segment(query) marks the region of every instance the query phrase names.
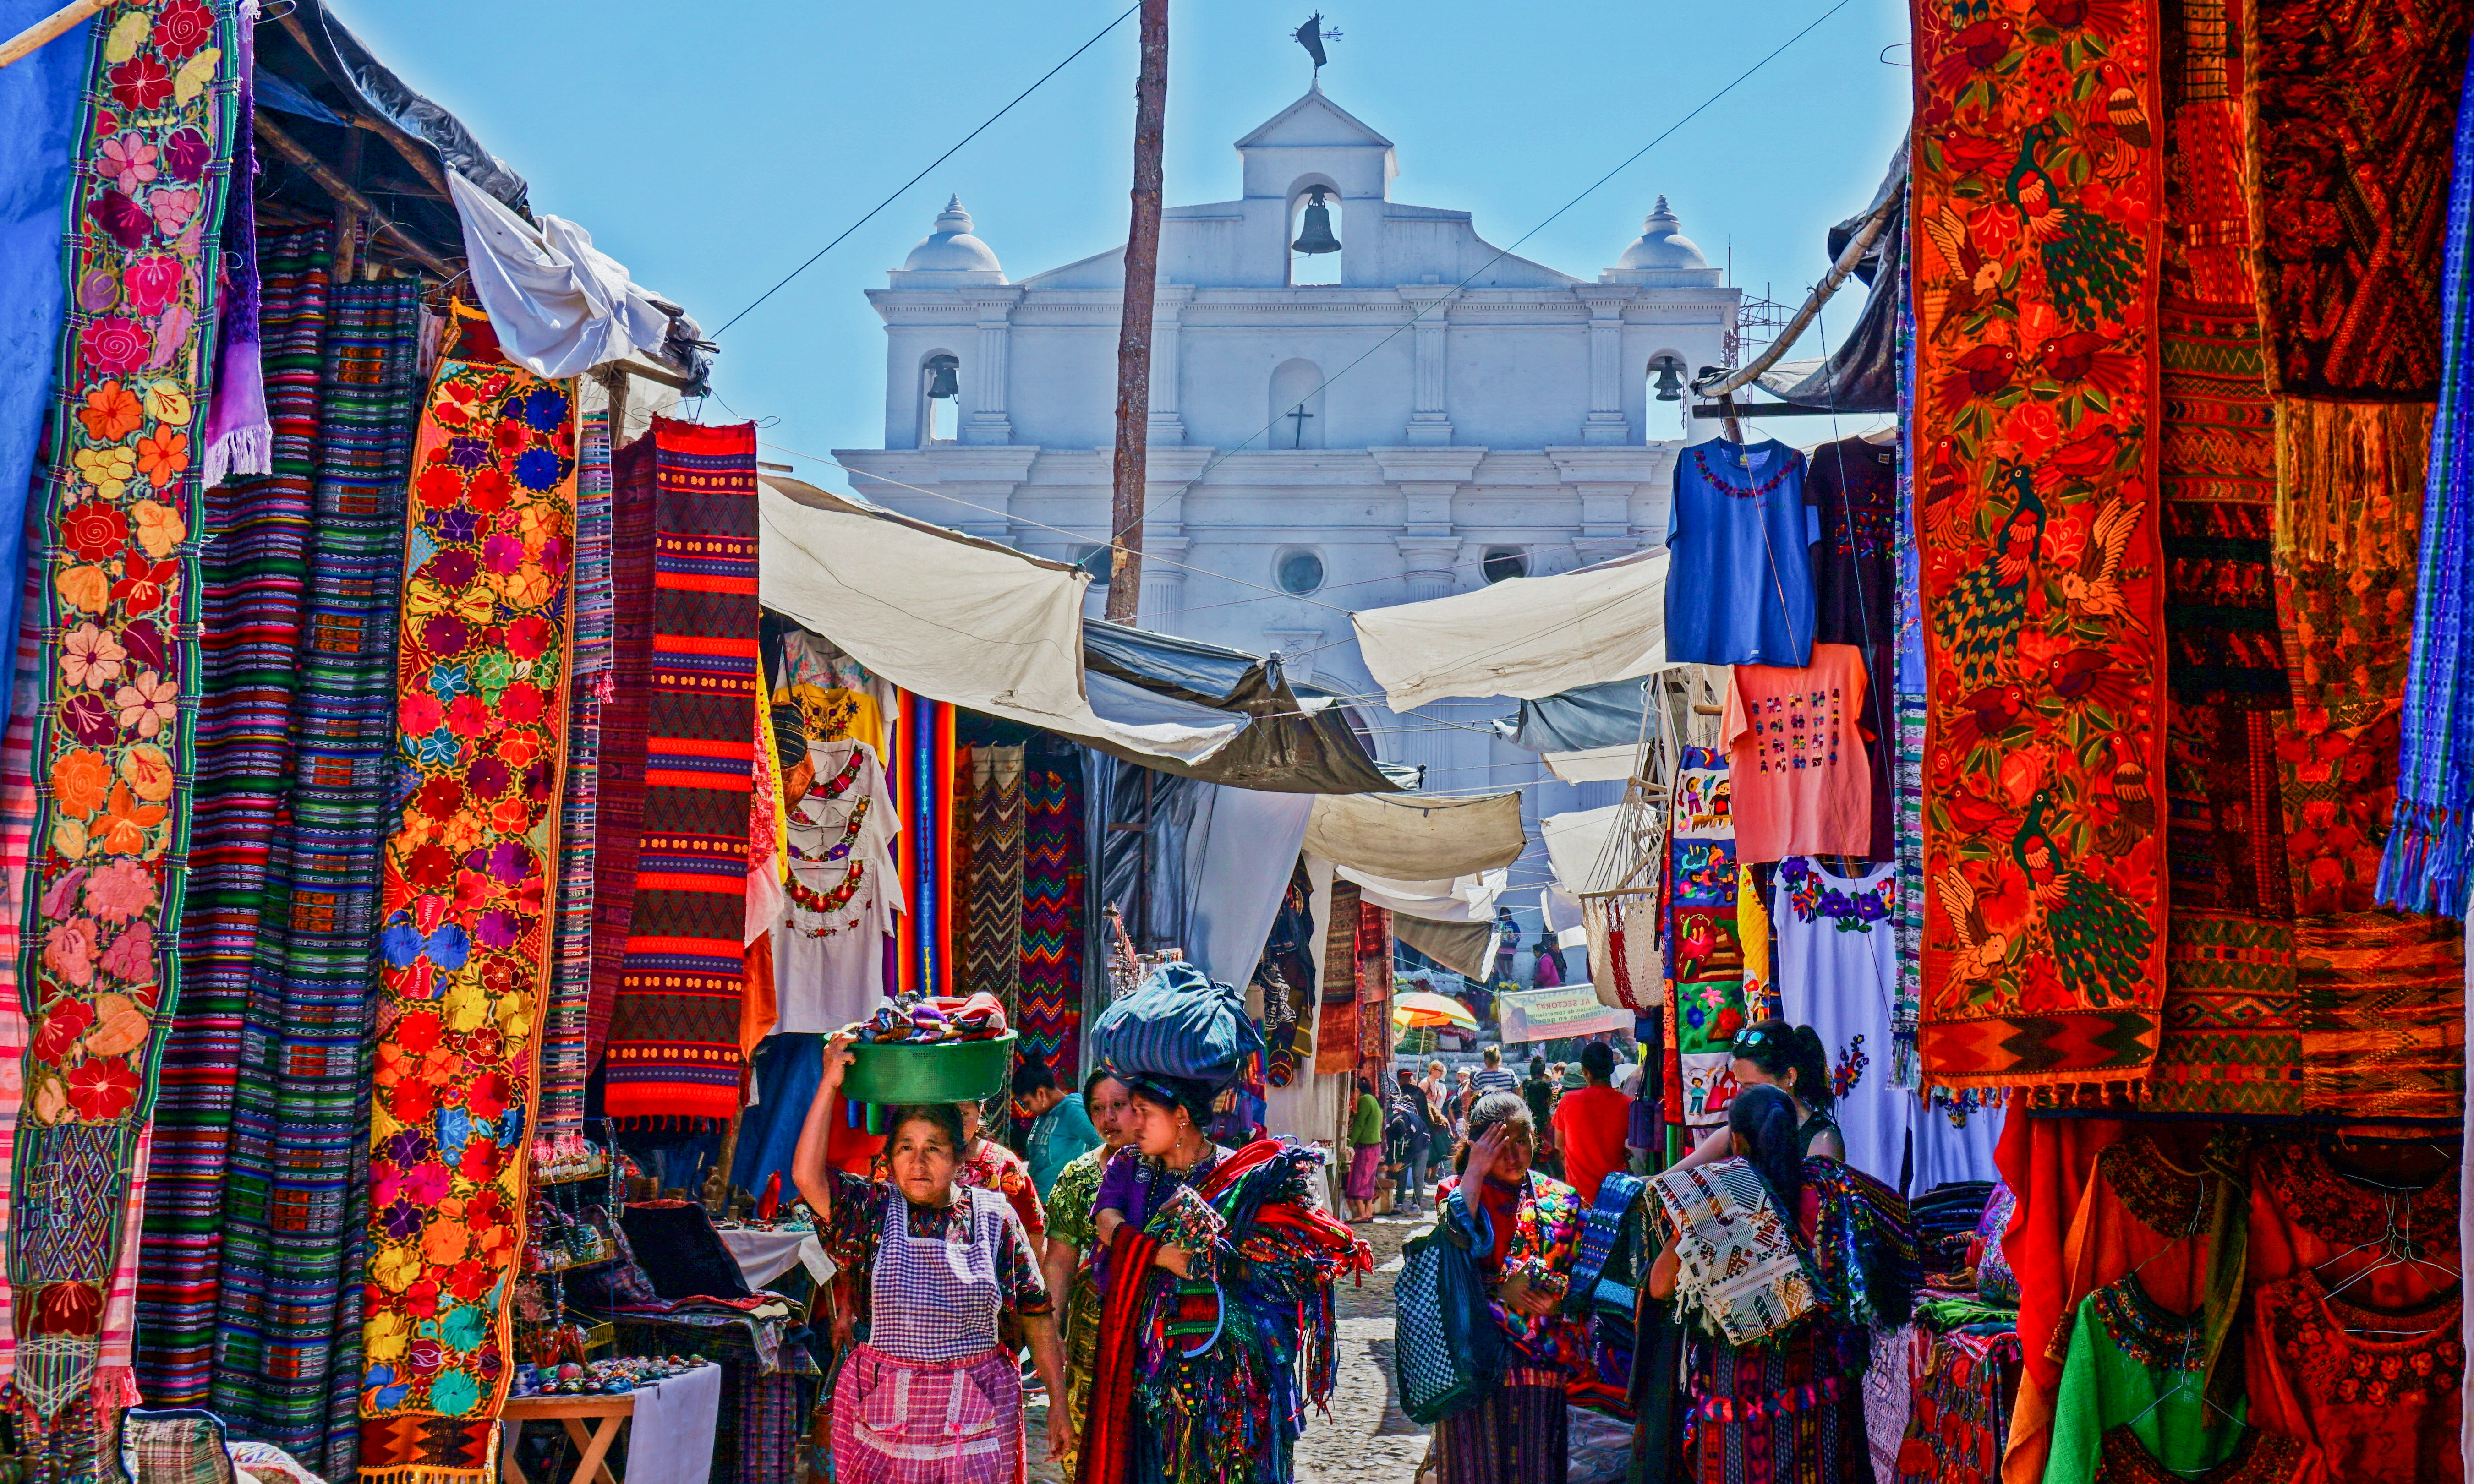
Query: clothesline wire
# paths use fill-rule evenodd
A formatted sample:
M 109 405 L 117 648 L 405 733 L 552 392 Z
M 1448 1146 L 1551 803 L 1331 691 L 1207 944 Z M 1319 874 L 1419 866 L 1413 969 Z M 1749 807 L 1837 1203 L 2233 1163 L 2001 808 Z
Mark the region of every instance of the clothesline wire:
M 1840 0 L 1703 101 L 1503 249 L 1445 293 L 1438 295 L 1331 376 L 1324 378 L 1315 390 L 1320 393 L 1425 317 L 1443 308 L 1452 296 L 1465 289 L 1514 251 L 1776 60 L 1779 56 L 1853 2 Z M 1284 411 L 1239 443 L 1219 451 L 1195 474 L 1169 492 L 1146 501 L 1137 518 L 1147 517 L 1159 504 L 1181 495 L 1225 460 L 1273 430 L 1288 415 Z M 1113 547 L 1123 532 L 1112 532 L 1110 543 Z
M 1140 10 L 1139 4 L 1129 7 L 941 155 L 866 212 L 710 335 L 717 338 L 772 297 L 957 153 Z

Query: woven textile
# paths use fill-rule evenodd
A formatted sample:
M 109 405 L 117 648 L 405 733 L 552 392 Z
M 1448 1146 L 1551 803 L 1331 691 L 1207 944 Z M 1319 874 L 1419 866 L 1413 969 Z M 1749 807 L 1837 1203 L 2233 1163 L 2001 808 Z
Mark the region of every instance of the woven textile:
M 1021 912 L 1019 1049 L 1023 1058 L 1044 1062 L 1066 1083 L 1079 1067 L 1084 898 L 1081 842 L 1083 802 L 1079 758 L 1031 766 L 1025 774 L 1026 811 Z
M 1923 828 L 1927 898 L 1919 1049 L 1928 1080 L 1955 1086 L 2079 1086 L 2136 1080 L 2154 1053 L 2163 983 L 2165 860 L 2150 787 L 2164 773 L 2163 563 L 2157 540 L 2155 316 L 2162 180 L 2154 0 L 2090 8 L 2076 25 L 2013 24 L 1931 3 L 1914 6 L 1917 88 L 1912 214 L 1933 251 L 1918 253 L 1914 281 L 1920 309 L 1915 423 L 1937 441 L 1922 460 L 1917 504 L 1928 713 Z
M 2474 882 L 2474 623 L 2468 620 L 2469 572 L 2474 572 L 2474 58 L 2469 58 L 2464 101 L 2461 108 L 2446 227 L 2440 383 L 2425 490 L 2412 653 L 2402 722 L 2399 798 L 2377 885 L 2381 903 L 2407 909 L 2462 914 Z
M 608 411 L 605 407 L 582 415 L 578 462 L 574 625 L 570 675 L 567 769 L 562 807 L 552 979 L 545 1016 L 536 1139 L 554 1145 L 579 1140 L 583 1134 L 593 973 L 594 921 L 601 724 L 613 651 L 611 560 L 613 491 Z
M 1892 1478 L 1899 1484 L 1969 1484 L 2000 1477 L 2010 1432 L 2009 1398 L 2023 1364 L 2021 1342 L 2015 1332 L 1978 1334 L 1961 1330 L 1929 1337 L 1927 1353 L 1916 1363 L 1913 1409 Z
M 962 983 L 957 987 L 959 994 L 989 993 L 1007 1007 L 1009 1024 L 1019 1012 L 1024 891 L 1025 808 L 1023 747 L 982 746 L 971 748 L 972 817 L 964 904 Z
M 613 498 L 610 546 L 612 641 L 607 698 L 602 706 L 595 824 L 592 984 L 588 1012 L 587 1070 L 601 1058 L 625 961 L 642 846 L 655 602 L 654 570 L 657 486 L 654 439 L 649 433 L 613 455 Z
M 244 1433 L 279 1445 L 330 1479 L 351 1475 L 356 1462 L 361 1287 L 345 1277 L 362 1269 L 371 1016 L 380 915 L 378 865 L 391 816 L 396 684 L 396 627 L 414 417 L 421 312 L 415 284 L 362 282 L 335 289 L 321 371 L 325 393 L 308 564 L 306 630 L 294 713 L 289 807 L 271 854 L 269 896 L 234 1095 L 233 1135 L 225 1187 L 218 1349 L 210 1406 Z
M 2169 922 L 2165 1023 L 2156 1061 L 2139 1097 L 2142 1108 L 2160 1113 L 2293 1116 L 2303 1113 L 2303 1049 L 2292 924 L 2237 912 L 2215 912 L 2177 904 Z
M 2280 391 L 2319 395 L 2372 394 L 2428 397 L 2440 381 L 2439 306 L 2443 227 L 2451 180 L 2442 167 L 2454 144 L 2474 11 L 2456 0 L 2365 0 L 2336 8 L 2316 0 L 2248 0 L 2248 126 L 2260 269 L 2261 304 L 2272 352 L 2270 371 Z
M 441 357 L 429 386 L 414 453 L 411 491 L 417 516 L 406 548 L 399 651 L 398 765 L 404 775 L 401 818 L 386 843 L 371 1121 L 360 1469 L 364 1477 L 406 1484 L 489 1476 L 497 1408 L 512 1368 L 507 1329 L 512 1270 L 523 1246 L 530 1112 L 551 940 L 549 909 L 566 716 L 575 433 L 571 386 L 544 381 L 499 358 L 483 321 L 457 304 L 459 339 Z
M 16 639 L 12 705 L 5 730 L 0 730 L 0 1059 L 20 1060 L 26 1047 L 28 1024 L 15 993 L 24 914 L 26 878 L 36 808 L 36 785 L 31 771 L 35 712 L 39 682 L 37 632 L 32 624 L 20 624 Z M 0 1081 L 0 1199 L 5 1199 L 12 1173 L 9 1160 L 22 1108 L 22 1086 Z M 16 1341 L 10 1309 L 11 1294 L 7 1284 L 0 1284 L 0 1375 L 12 1363 Z M 22 612 L 34 613 L 39 594 L 29 590 Z
M 275 434 L 272 473 L 206 490 L 199 599 L 202 623 L 190 874 L 181 925 L 182 993 L 161 1069 L 137 1298 L 141 1328 L 136 1372 L 148 1402 L 165 1407 L 205 1404 L 213 1362 L 228 1142 L 270 858 L 291 771 L 290 732 L 303 621 L 312 488 L 318 448 L 321 358 L 327 313 L 327 234 L 315 229 L 267 240 L 261 296 L 263 364 Z
M 1898 964 L 1892 1009 L 1893 1046 L 1889 1074 L 1890 1087 L 1905 1089 L 1920 1086 L 1915 1030 L 1921 1014 L 1921 953 L 1925 910 L 1922 845 L 1923 762 L 1928 708 L 1924 696 L 1903 692 L 1898 695 L 1897 826 L 1894 849 L 1899 871 L 1898 889 L 1899 914 L 1894 925 Z
M 605 1054 L 605 1107 L 612 1119 L 728 1119 L 738 1111 L 744 1062 L 739 1043 L 758 638 L 755 432 L 752 424 L 715 428 L 657 418 L 652 426 L 657 491 L 653 622 L 643 821 L 626 950 Z
M 2276 752 L 2282 718 L 2265 711 L 2179 702 L 2173 706 L 2164 792 L 2172 908 L 2253 912 L 2269 921 L 2291 918 L 2292 899 L 2286 858 L 2287 833 Z
M 1354 1073 L 1358 1063 L 1356 999 L 1358 989 L 1356 947 L 1363 906 L 1360 890 L 1354 883 L 1336 879 L 1331 884 L 1324 931 L 1322 988 L 1318 1011 L 1315 1071 L 1319 1074 Z
M 1394 971 L 1394 932 L 1392 911 L 1360 900 L 1355 949 L 1357 987 L 1354 1008 L 1357 1058 L 1353 1070 L 1379 1088 L 1389 1075 L 1388 1065 L 1396 1032 L 1391 1017 Z
M 2293 927 L 2306 1112 L 2348 1118 L 2413 1117 L 2458 1121 L 2464 1089 L 2464 959 L 2461 925 L 2438 917 L 2365 912 L 2298 920 Z
M 230 10 L 179 0 L 118 7 L 112 25 L 92 27 L 64 266 L 74 299 L 61 341 L 46 495 L 33 521 L 45 596 L 28 617 L 42 640 L 33 766 L 40 796 L 17 992 L 34 1026 L 22 1062 L 26 1118 L 15 1137 L 8 1266 L 19 1339 L 12 1386 L 22 1451 L 34 1462 L 77 1468 L 96 1443 L 94 1404 L 120 1400 L 97 1376 L 104 1322 L 165 1037 L 179 1007 L 178 942 L 192 808 L 198 501 L 194 464 L 217 314 L 214 260 L 234 132 L 234 36 Z
M 1748 1161 L 1733 1158 L 1651 1178 L 1647 1185 L 1669 1229 L 1676 1233 L 1681 1265 L 1676 1282 L 1680 1312 L 1691 1313 L 1733 1345 L 1744 1345 L 1783 1331 L 1825 1302 L 1798 1247 L 1792 1216 L 1778 1209 L 1764 1182 Z

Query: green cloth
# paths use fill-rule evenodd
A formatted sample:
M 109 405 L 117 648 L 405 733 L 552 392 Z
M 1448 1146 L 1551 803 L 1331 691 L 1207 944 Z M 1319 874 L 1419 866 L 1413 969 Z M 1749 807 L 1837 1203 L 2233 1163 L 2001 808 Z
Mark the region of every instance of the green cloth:
M 1383 1112 L 1381 1104 L 1370 1094 L 1361 1093 L 1350 1126 L 1350 1141 L 1353 1146 L 1362 1147 L 1383 1143 Z
M 1082 1093 L 1068 1093 L 1033 1122 L 1026 1144 L 1026 1159 L 1031 1183 L 1045 1204 L 1064 1166 L 1084 1153 L 1100 1146 L 1104 1142 L 1087 1113 Z
M 2080 1305 L 2074 1322 L 2067 1361 L 2055 1401 L 2053 1434 L 2042 1484 L 2091 1484 L 2097 1476 L 2104 1432 L 2125 1424 L 2150 1459 L 2173 1473 L 2195 1474 L 2218 1466 L 2234 1452 L 2245 1432 L 2246 1400 L 2229 1398 L 2230 1417 L 2206 1400 L 2205 1338 L 2201 1317 L 2174 1315 L 2149 1301 L 2134 1274 L 2091 1294 Z
M 1108 1150 L 1104 1145 L 1087 1151 L 1065 1163 L 1044 1200 L 1048 1238 L 1088 1253 L 1097 1246 L 1095 1204 Z

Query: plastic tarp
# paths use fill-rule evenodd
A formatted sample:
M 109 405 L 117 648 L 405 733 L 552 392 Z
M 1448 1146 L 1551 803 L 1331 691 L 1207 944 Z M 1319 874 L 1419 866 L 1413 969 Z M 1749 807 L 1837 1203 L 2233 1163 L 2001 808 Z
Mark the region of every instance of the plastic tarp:
M 1395 912 L 1394 919 L 1395 937 L 1429 959 L 1471 980 L 1483 982 L 1493 953 L 1496 926 L 1491 922 L 1438 922 Z
M 1498 735 L 1525 750 L 1541 754 L 1572 753 L 1619 746 L 1631 748 L 1644 737 L 1647 677 L 1642 675 L 1586 686 L 1522 702 L 1516 713 L 1492 723 Z
M 1445 598 L 1356 612 L 1352 620 L 1363 658 L 1395 712 L 1445 698 L 1505 696 L 1529 700 L 1644 674 L 1663 663 L 1663 589 L 1669 553 L 1649 549 L 1552 576 L 1514 579 Z
M 767 476 L 760 492 L 760 591 L 763 603 L 828 637 L 872 671 L 918 694 L 1072 736 L 1133 761 L 1206 759 L 1235 737 L 1243 721 L 1225 716 L 1206 727 L 1171 721 L 1119 723 L 1100 715 L 1085 691 L 1081 643 L 1081 605 L 1088 577 L 1077 568 L 914 520 L 794 481 Z
M 1415 786 L 1418 770 L 1388 768 L 1374 759 L 1346 717 L 1322 692 L 1295 690 L 1273 663 L 1241 651 L 1096 620 L 1084 620 L 1083 659 L 1094 706 L 1115 720 L 1164 705 L 1239 713 L 1249 719 L 1244 732 L 1199 768 L 1168 767 L 1217 783 L 1273 792 L 1332 794 L 1389 791 Z
M 447 177 L 461 222 L 469 274 L 502 348 L 509 356 L 544 377 L 563 380 L 640 350 L 659 353 L 668 334 L 671 319 L 650 293 L 632 282 L 624 266 L 594 248 L 589 230 L 561 218 L 543 214 L 535 227 L 461 174 Z
M 1185 844 L 1188 862 L 1185 946 L 1211 981 L 1243 987 L 1249 983 L 1292 876 L 1314 799 L 1311 795 L 1212 786 L 1199 788 Z
M 1890 413 L 1899 410 L 1899 353 L 1905 289 L 1906 187 L 1909 174 L 1908 142 L 1903 137 L 1884 179 L 1863 212 L 1832 227 L 1827 245 L 1833 263 L 1865 220 L 1887 200 L 1893 201 L 1885 227 L 1856 265 L 1856 273 L 1871 289 L 1853 327 L 1827 358 L 1812 364 L 1805 375 L 1787 385 L 1765 374 L 1761 384 L 1790 403 L 1857 414 Z
M 1615 887 L 1617 881 L 1599 879 L 1610 873 L 1600 867 L 1624 806 L 1616 804 L 1589 810 L 1569 812 L 1546 817 L 1540 820 L 1540 829 L 1557 882 L 1575 897 Z
M 1439 880 L 1403 880 L 1369 874 L 1342 864 L 1335 864 L 1335 874 L 1359 886 L 1364 898 L 1399 914 L 1429 922 L 1493 923 L 1496 900 L 1508 887 L 1509 869 L 1497 868 L 1469 875 Z
M 1326 796 L 1316 801 L 1304 842 L 1308 852 L 1358 872 L 1400 881 L 1446 880 L 1510 865 L 1527 847 L 1517 792 L 1464 798 L 1425 798 L 1393 795 Z
M 293 12 L 281 22 L 303 44 L 331 83 L 357 98 L 365 108 L 438 156 L 444 166 L 473 181 L 503 204 L 521 212 L 528 209 L 526 181 L 489 152 L 455 116 L 406 84 L 379 61 L 329 11 L 323 0 L 294 0 Z

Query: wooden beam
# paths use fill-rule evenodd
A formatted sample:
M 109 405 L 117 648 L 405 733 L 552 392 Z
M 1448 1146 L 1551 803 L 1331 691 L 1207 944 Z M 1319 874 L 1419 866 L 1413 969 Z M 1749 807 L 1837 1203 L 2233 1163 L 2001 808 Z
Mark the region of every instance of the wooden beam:
M 1104 614 L 1110 622 L 1133 624 L 1138 612 L 1147 486 L 1147 444 L 1151 360 L 1158 242 L 1162 211 L 1164 114 L 1167 81 L 1168 0 L 1142 0 L 1129 232 L 1125 260 L 1118 362 L 1115 443 L 1113 455 L 1111 533 L 1113 567 Z
M 275 152 L 303 170 L 332 198 L 367 216 L 376 233 L 392 240 L 406 254 L 443 278 L 454 277 L 456 270 L 369 202 L 367 198 L 303 146 L 272 122 L 263 109 L 255 114 L 255 131 Z
M 400 154 L 444 199 L 450 195 L 446 179 L 437 161 L 426 155 L 421 145 L 394 124 L 354 110 L 347 113 L 348 122 L 354 128 L 376 133 Z M 278 18 L 284 30 L 314 62 L 321 53 L 312 43 L 296 9 L 285 12 Z
M 31 25 L 0 45 L 0 68 L 5 68 L 56 39 L 103 9 L 109 0 L 74 0 L 69 4 Z

